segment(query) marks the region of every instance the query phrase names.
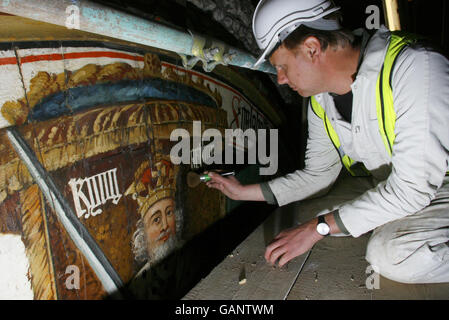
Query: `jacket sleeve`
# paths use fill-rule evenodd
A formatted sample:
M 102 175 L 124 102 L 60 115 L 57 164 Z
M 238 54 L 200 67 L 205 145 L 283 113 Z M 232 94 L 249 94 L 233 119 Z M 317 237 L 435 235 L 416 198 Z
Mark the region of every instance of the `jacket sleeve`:
M 416 213 L 429 205 L 442 183 L 448 167 L 449 151 L 449 64 L 447 59 L 435 52 L 424 49 L 415 49 L 407 48 L 398 59 L 393 71 L 392 85 L 395 111 L 396 112 L 395 139 L 391 161 L 391 172 L 387 179 L 351 202 L 345 204 L 340 208 L 339 213 L 341 220 L 349 232 L 356 237 L 388 222 Z
M 303 170 L 298 170 L 285 176 L 277 178 L 268 182 L 269 185 L 279 205 L 280 206 L 310 197 L 319 195 L 328 191 L 335 181 L 342 167 L 342 165 L 337 152 L 326 133 L 323 122 L 313 111 L 309 101 L 308 110 L 308 138 L 305 159 L 305 166 Z

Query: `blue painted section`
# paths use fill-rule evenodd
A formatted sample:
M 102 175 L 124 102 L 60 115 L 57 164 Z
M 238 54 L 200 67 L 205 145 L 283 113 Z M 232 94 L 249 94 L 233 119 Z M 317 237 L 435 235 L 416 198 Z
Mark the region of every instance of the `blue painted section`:
M 69 89 L 65 91 L 54 94 L 45 98 L 32 109 L 28 116 L 28 121 L 41 121 L 69 114 L 72 112 L 79 112 L 97 106 L 129 102 L 144 101 L 150 99 L 161 99 L 183 101 L 207 106 L 217 108 L 215 101 L 208 95 L 198 90 L 180 83 L 159 79 L 149 79 L 144 81 L 126 80 L 113 83 L 108 83 L 77 87 Z

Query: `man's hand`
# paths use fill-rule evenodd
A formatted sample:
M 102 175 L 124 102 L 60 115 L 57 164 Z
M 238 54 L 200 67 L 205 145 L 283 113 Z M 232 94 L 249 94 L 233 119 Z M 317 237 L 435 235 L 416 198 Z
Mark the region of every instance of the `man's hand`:
M 293 228 L 282 231 L 267 248 L 265 254 L 265 258 L 269 263 L 274 264 L 279 258 L 279 266 L 281 267 L 294 258 L 306 252 L 313 247 L 313 245 L 324 237 L 316 231 L 317 219 L 315 218 L 303 224 Z
M 236 200 L 262 201 L 266 200 L 264 198 L 259 184 L 247 185 L 243 185 L 233 176 L 223 177 L 217 173 L 210 172 L 206 172 L 212 180 L 206 183 L 207 186 L 218 190 L 231 199 Z
M 224 177 L 218 174 L 211 172 L 206 172 L 212 180 L 206 183 L 208 187 L 216 189 L 220 191 L 228 197 L 234 200 L 242 200 L 238 198 L 241 194 L 241 190 L 243 186 L 241 184 L 234 176 Z

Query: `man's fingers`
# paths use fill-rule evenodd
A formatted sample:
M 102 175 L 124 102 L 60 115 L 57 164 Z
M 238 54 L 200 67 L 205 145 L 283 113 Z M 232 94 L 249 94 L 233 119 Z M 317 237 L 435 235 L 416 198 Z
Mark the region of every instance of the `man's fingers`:
M 265 253 L 265 259 L 273 264 L 278 259 L 279 259 L 278 263 L 281 268 L 283 266 L 294 258 L 310 250 L 316 242 L 320 240 L 316 232 L 316 220 L 313 219 L 306 223 L 290 229 L 288 229 L 280 233 L 275 239 L 272 244 L 269 245 Z
M 279 258 L 285 254 L 286 254 L 286 248 L 284 245 L 278 247 L 272 251 L 267 261 L 271 264 L 274 265 Z
M 227 177 L 223 177 L 217 173 L 213 172 L 209 172 L 208 174 L 211 179 L 206 184 L 209 188 L 214 188 L 220 191 L 225 195 L 231 199 L 236 200 L 241 200 L 240 196 L 242 196 L 240 192 L 241 188 L 240 182 L 233 176 Z
M 284 244 L 284 241 L 280 240 L 278 240 L 271 243 L 271 244 L 267 246 L 265 253 L 265 259 L 269 262 L 273 253 L 276 249 Z
M 282 267 L 292 259 L 294 257 L 288 252 L 286 252 L 280 259 L 278 265 L 279 263 L 279 267 Z
M 211 172 L 207 174 L 209 175 L 209 177 L 213 180 L 211 181 L 223 183 L 225 184 L 228 183 L 228 179 L 216 173 Z
M 290 251 L 286 243 L 281 245 L 276 247 L 277 248 L 271 249 L 269 252 L 268 247 L 265 254 L 265 255 L 266 260 L 270 263 L 274 265 L 279 258 L 278 264 L 280 268 L 283 266 L 291 260 L 294 256 Z
M 209 188 L 213 188 L 218 190 L 223 191 L 224 187 L 223 184 L 214 182 L 212 181 L 207 182 L 206 184 Z
M 289 241 L 291 240 L 289 236 L 293 228 L 282 231 L 278 234 L 270 245 L 268 245 L 265 254 L 265 259 L 272 264 L 273 264 L 279 259 L 278 265 L 281 267 L 291 260 L 294 257 L 290 251 Z

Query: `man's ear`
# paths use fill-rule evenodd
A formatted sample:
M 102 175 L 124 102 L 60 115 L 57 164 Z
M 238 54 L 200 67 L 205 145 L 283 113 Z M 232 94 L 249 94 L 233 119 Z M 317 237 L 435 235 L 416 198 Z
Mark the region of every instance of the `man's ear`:
M 321 52 L 321 45 L 319 40 L 314 36 L 309 36 L 304 40 L 303 45 L 307 57 L 313 62 L 314 62 Z

